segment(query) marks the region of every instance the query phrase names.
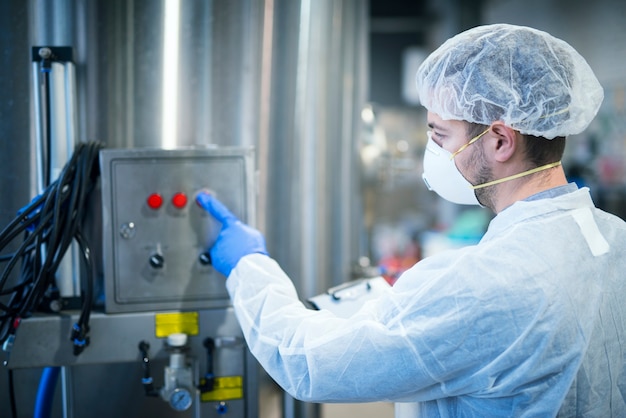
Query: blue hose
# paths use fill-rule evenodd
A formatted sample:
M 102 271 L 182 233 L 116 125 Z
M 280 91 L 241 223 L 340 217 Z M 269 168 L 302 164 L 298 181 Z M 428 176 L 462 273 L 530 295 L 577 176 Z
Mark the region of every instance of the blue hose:
M 34 418 L 48 418 L 51 416 L 51 412 L 55 390 L 58 377 L 60 371 L 60 367 L 46 367 L 43 371 L 40 379 L 35 406 L 34 414 Z

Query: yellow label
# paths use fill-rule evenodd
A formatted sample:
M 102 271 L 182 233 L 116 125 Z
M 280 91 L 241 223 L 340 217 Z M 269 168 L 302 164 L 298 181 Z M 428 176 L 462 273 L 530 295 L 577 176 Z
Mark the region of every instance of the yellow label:
M 202 402 L 220 401 L 238 399 L 243 398 L 243 376 L 225 376 L 223 377 L 215 377 L 214 386 L 212 391 L 202 392 L 201 397 Z M 204 383 L 204 379 L 201 379 L 200 386 Z
M 198 318 L 199 316 L 197 312 L 186 312 L 182 313 L 178 312 L 179 313 L 159 313 L 155 314 L 155 331 L 156 337 L 163 338 L 175 333 L 183 333 L 191 336 L 199 334 L 199 323 Z

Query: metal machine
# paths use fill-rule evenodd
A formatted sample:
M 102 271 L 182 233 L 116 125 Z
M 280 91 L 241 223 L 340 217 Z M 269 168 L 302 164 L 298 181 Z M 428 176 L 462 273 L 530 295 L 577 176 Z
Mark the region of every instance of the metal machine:
M 208 417 L 215 416 L 256 417 L 258 405 L 256 364 L 246 348 L 225 289 L 225 278 L 213 269 L 208 251 L 221 226 L 195 203 L 195 194 L 201 190 L 209 190 L 219 196 L 242 219 L 251 221 L 254 217 L 255 186 L 252 148 L 192 148 L 174 150 L 152 149 L 101 150 L 102 224 L 104 288 L 101 296 L 104 300 L 104 311 L 91 314 L 87 345 L 79 355 L 72 352 L 69 335 L 77 316 L 70 312 L 53 315 L 39 315 L 22 322 L 18 330 L 8 364 L 9 368 L 22 368 L 63 366 L 67 374 L 77 365 L 125 363 L 130 376 L 137 375 L 133 382 L 136 402 L 156 411 L 153 416 L 179 416 Z M 74 416 L 86 416 L 71 399 L 66 399 L 66 410 L 74 411 Z M 88 416 L 111 416 L 112 411 L 90 412 Z M 164 401 L 170 408 L 164 413 Z
M 50 388 L 53 404 L 51 417 L 188 417 L 200 415 L 315 417 L 320 405 L 298 402 L 286 395 L 261 372 L 256 385 L 257 365 L 246 349 L 220 277 L 214 274 L 201 247 L 212 239 L 216 226 L 196 208 L 192 194 L 199 188 L 211 188 L 235 213 L 264 232 L 273 258 L 279 261 L 305 298 L 344 280 L 361 251 L 354 245 L 361 235 L 358 165 L 354 153 L 359 136 L 359 114 L 366 90 L 367 3 L 353 0 L 293 1 L 229 0 L 225 1 L 133 0 L 56 1 L 30 0 L 2 3 L 0 18 L 7 32 L 0 42 L 7 56 L 0 79 L 4 92 L 0 115 L 6 138 L 1 142 L 3 204 L 0 211 L 3 226 L 15 218 L 16 211 L 42 192 L 39 178 L 53 180 L 75 144 L 95 140 L 104 143 L 109 166 L 102 166 L 102 203 L 93 201 L 85 209 L 89 218 L 93 256 L 107 255 L 98 272 L 89 324 L 72 339 L 86 285 L 82 256 L 75 246 L 67 253 L 72 255 L 57 276 L 61 306 L 49 306 L 53 312 L 37 312 L 21 322 L 7 365 L 0 372 L 0 406 L 15 398 L 18 418 L 30 416 L 47 369 L 59 371 L 59 385 Z M 59 151 L 47 168 L 32 156 Z M 52 56 L 39 49 L 29 54 L 34 45 L 51 47 Z M 251 171 L 252 147 L 259 177 Z M 48 59 L 50 73 L 42 72 L 42 59 Z M 252 198 L 258 185 L 258 208 Z M 168 407 L 170 400 L 183 411 Z M 189 178 L 189 185 L 174 182 Z
M 174 309 L 222 308 L 229 305 L 223 277 L 213 269 L 207 252 L 217 236 L 221 226 L 195 203 L 195 196 L 199 191 L 208 190 L 217 195 L 242 219 L 254 221 L 254 163 L 252 150 L 219 148 L 190 148 L 175 150 L 152 149 L 118 150 L 105 150 L 101 151 L 104 256 L 106 311 L 111 312 L 129 312 Z

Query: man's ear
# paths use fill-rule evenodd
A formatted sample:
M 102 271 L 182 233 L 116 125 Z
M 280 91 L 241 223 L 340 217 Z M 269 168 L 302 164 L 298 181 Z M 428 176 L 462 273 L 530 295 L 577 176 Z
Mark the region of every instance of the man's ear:
M 491 126 L 491 130 L 493 133 L 493 142 L 492 142 L 495 161 L 504 162 L 509 160 L 514 155 L 518 145 L 517 141 L 521 139 L 521 135 L 516 131 L 500 122 L 494 122 Z

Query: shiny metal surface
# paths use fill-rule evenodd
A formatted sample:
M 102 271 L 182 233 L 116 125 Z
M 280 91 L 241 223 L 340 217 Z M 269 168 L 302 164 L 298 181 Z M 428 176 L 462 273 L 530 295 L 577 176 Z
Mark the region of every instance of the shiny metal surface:
M 100 153 L 102 192 L 105 302 L 106 313 L 218 308 L 231 306 L 224 283 L 225 279 L 203 257 L 216 239 L 221 226 L 194 202 L 196 194 L 202 190 L 210 190 L 224 202 L 242 221 L 255 223 L 255 198 L 254 153 L 252 148 L 232 147 L 210 147 L 169 150 L 149 148 L 124 149 L 105 149 Z M 158 204 L 149 206 L 149 197 L 158 197 Z
M 9 100 L 0 102 L 0 121 L 10 140 L 1 141 L 3 207 L 0 218 L 5 225 L 36 192 L 34 132 L 29 51 L 31 45 L 72 45 L 76 52 L 78 140 L 101 140 L 111 148 L 163 148 L 211 144 L 259 147 L 257 162 L 260 182 L 257 226 L 267 235 L 268 249 L 294 279 L 303 299 L 346 280 L 359 252 L 360 211 L 356 148 L 358 115 L 366 93 L 367 2 L 359 0 L 182 0 L 178 2 L 177 53 L 165 48 L 166 18 L 166 0 L 32 0 L 2 2 L 0 17 L 7 34 L 0 38 L 2 50 L 7 58 L 0 82 Z M 18 390 L 21 404 L 31 404 L 39 373 L 19 368 Z M 122 372 L 95 365 L 87 374 L 104 381 L 116 382 Z M 316 417 L 316 410 L 289 403 L 284 416 Z M 163 84 L 166 67 L 177 75 L 172 83 Z M 110 383 L 110 396 L 120 396 Z
M 90 49 L 86 59 L 86 71 L 96 81 L 88 87 L 88 96 L 97 98 L 88 115 L 89 135 L 103 140 L 113 147 L 144 147 L 149 146 L 168 147 L 210 143 L 222 145 L 253 145 L 256 139 L 259 79 L 260 74 L 259 65 L 263 2 L 245 0 L 229 1 L 186 1 L 114 0 L 88 2 L 88 26 L 92 32 L 94 53 Z M 174 127 L 173 138 L 165 138 L 164 123 L 167 119 Z M 174 11 L 179 18 L 174 24 L 168 19 Z
M 165 383 L 163 371 L 170 353 L 163 339 L 155 336 L 156 321 L 154 313 L 150 312 L 109 315 L 95 312 L 91 320 L 92 335 L 90 344 L 80 356 L 73 356 L 68 333 L 80 312 L 67 312 L 57 316 L 37 316 L 25 321 L 15 342 L 15 349 L 9 361 L 9 367 L 13 369 L 33 368 L 51 366 L 64 366 L 64 372 L 70 374 L 72 396 L 69 408 L 76 417 L 90 416 L 94 418 L 116 416 L 123 412 L 125 416 L 192 416 L 213 417 L 222 416 L 217 409 L 219 402 L 215 401 L 202 402 L 199 398 L 195 398 L 193 408 L 182 415 L 168 408 L 167 404 L 159 398 L 146 397 L 142 388 L 143 366 L 138 346 L 141 341 L 149 343 L 152 376 L 158 389 Z M 189 336 L 188 355 L 195 365 L 195 382 L 207 371 L 207 355 L 202 341 L 207 337 L 215 338 L 220 343 L 214 351 L 214 371 L 217 376 L 243 376 L 245 399 L 232 399 L 225 401 L 228 406 L 229 416 L 253 418 L 258 416 L 258 387 L 256 362 L 246 349 L 240 330 L 233 312 L 228 309 L 198 310 L 199 334 Z M 22 403 L 20 410 L 26 409 Z
M 55 48 L 46 46 L 33 47 L 33 84 L 32 88 L 35 126 L 37 192 L 42 193 L 59 175 L 70 158 L 77 141 L 78 115 L 76 105 L 76 88 L 75 67 L 72 56 L 65 57 L 64 60 L 52 58 L 50 62 L 45 64 L 43 58 L 54 57 Z M 62 297 L 80 297 L 81 293 L 80 278 L 77 273 L 80 267 L 78 256 L 78 248 L 76 244 L 72 244 L 57 271 L 56 284 Z M 38 53 L 36 59 L 35 49 Z

